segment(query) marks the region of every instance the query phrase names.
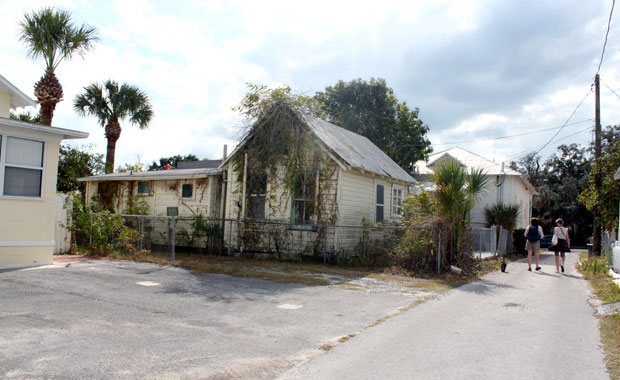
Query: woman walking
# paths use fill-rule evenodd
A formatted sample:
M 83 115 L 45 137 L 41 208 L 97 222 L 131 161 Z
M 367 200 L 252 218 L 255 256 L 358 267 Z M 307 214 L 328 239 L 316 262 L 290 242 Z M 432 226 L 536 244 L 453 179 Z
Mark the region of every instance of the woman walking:
M 559 273 L 560 267 L 562 272 L 566 271 L 564 267 L 565 261 L 565 253 L 570 251 L 570 242 L 569 233 L 567 228 L 563 226 L 564 223 L 562 218 L 558 218 L 556 221 L 557 226 L 554 229 L 554 235 L 553 239 L 554 245 L 549 249 L 554 251 L 555 255 L 556 273 Z M 560 262 L 560 255 L 561 257 L 561 265 Z M 557 240 L 557 243 L 554 242 Z
M 531 259 L 533 254 L 535 254 L 536 271 L 540 271 L 542 269 L 539 265 L 540 240 L 544 235 L 542 228 L 539 223 L 537 218 L 532 218 L 530 224 L 526 230 L 524 234 L 527 240 L 526 245 L 526 249 L 528 252 L 528 271 L 531 271 Z

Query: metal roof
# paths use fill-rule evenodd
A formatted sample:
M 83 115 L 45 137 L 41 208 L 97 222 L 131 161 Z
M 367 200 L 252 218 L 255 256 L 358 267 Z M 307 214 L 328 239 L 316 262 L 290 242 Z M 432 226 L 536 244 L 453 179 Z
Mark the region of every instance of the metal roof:
M 355 168 L 411 183 L 416 183 L 417 181 L 366 137 L 337 126 L 324 120 L 307 115 L 302 115 L 311 130 L 328 148 L 350 166 Z
M 202 178 L 221 174 L 223 170 L 216 168 L 201 168 L 197 169 L 176 169 L 156 171 L 136 172 L 113 173 L 79 178 L 78 181 L 82 182 L 99 181 L 144 180 L 172 180 L 179 179 Z
M 200 160 L 198 161 L 181 161 L 177 162 L 177 169 L 184 169 L 205 168 L 217 168 L 221 164 L 222 160 Z
M 430 155 L 427 161 L 419 161 L 414 165 L 414 169 L 417 174 L 424 175 L 429 175 L 434 173 L 433 168 L 449 158 L 454 159 L 469 169 L 482 170 L 488 175 L 505 175 L 518 176 L 524 183 L 528 189 L 532 189 L 533 194 L 537 194 L 534 186 L 519 172 L 510 168 L 505 165 L 502 169 L 502 164 L 494 162 L 460 147 L 455 147 L 450 149 L 438 152 Z

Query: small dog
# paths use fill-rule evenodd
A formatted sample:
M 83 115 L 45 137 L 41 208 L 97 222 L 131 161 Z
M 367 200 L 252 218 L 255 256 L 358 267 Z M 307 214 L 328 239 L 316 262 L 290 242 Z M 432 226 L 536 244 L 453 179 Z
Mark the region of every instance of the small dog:
M 504 257 L 502 257 L 501 272 L 505 272 L 504 273 L 506 272 L 507 263 L 506 265 Z

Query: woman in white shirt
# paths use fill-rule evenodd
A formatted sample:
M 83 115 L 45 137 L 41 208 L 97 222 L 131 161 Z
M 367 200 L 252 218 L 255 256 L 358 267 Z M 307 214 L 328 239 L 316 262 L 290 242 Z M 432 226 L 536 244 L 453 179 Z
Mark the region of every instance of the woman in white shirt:
M 569 228 L 563 227 L 564 222 L 562 218 L 558 218 L 556 221 L 557 226 L 554 229 L 554 239 L 558 242 L 551 247 L 555 253 L 556 273 L 559 273 L 560 267 L 562 272 L 564 272 L 565 254 L 566 252 L 570 252 L 570 241 L 568 229 Z M 560 255 L 561 257 L 561 265 L 560 262 Z

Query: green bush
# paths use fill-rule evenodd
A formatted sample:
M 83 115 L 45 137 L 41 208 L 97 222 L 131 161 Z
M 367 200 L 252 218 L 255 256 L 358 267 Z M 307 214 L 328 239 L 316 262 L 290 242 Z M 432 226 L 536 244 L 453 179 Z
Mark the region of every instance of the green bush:
M 607 273 L 608 269 L 607 264 L 607 260 L 605 256 L 597 257 L 593 256 L 588 258 L 587 260 L 581 260 L 579 266 L 580 264 L 580 270 L 584 272 L 589 272 L 595 274 L 602 274 Z

